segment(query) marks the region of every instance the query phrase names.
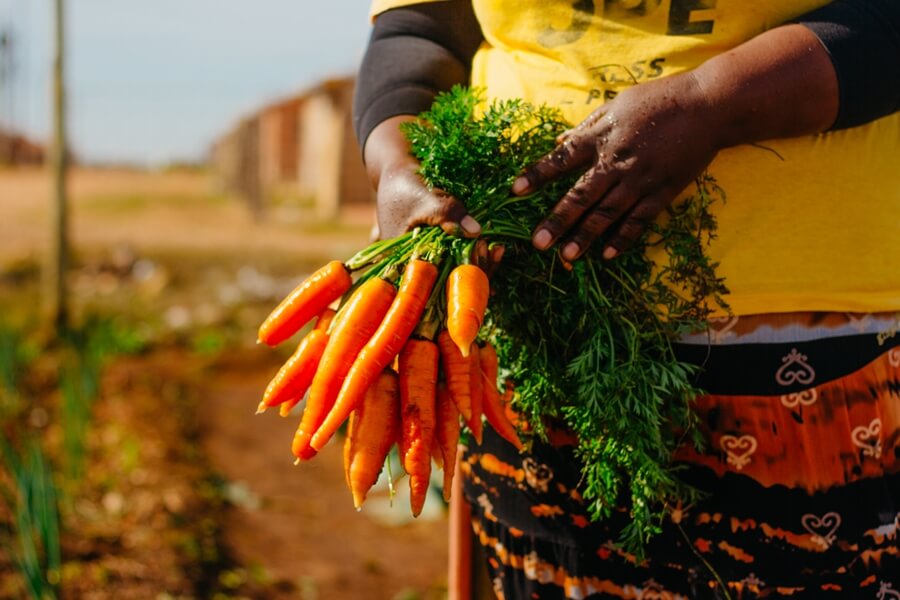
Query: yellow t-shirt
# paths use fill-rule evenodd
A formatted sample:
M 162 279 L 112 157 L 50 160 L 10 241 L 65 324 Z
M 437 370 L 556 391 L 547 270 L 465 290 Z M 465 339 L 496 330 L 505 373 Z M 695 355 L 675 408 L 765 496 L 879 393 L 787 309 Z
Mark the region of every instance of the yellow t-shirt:
M 736 315 L 810 310 L 859 312 L 900 310 L 900 113 L 862 126 L 837 132 L 764 142 L 765 147 L 739 146 L 721 151 L 708 169 L 728 195 L 727 203 L 714 205 L 720 233 L 710 250 L 731 293 L 727 299 Z M 536 0 L 472 0 L 486 40 L 474 58 L 471 84 L 486 89 L 489 98 L 521 98 L 558 107 L 575 124 L 617 92 L 635 83 L 686 71 L 758 34 L 828 2 L 821 0 L 757 0 L 578 0 L 571 2 Z M 372 14 L 414 1 L 374 0 Z

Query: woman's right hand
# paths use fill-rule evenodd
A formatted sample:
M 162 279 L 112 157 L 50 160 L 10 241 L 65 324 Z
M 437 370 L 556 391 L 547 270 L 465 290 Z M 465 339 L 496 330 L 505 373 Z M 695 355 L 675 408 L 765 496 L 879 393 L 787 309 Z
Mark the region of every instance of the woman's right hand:
M 365 143 L 364 154 L 367 172 L 376 190 L 377 215 L 379 235 L 382 239 L 396 237 L 420 225 L 437 225 L 450 234 L 474 238 L 481 234 L 481 227 L 466 211 L 465 207 L 460 201 L 439 189 L 429 189 L 418 173 L 419 163 L 409 152 L 409 144 L 399 128 L 402 123 L 416 120 L 415 116 L 403 115 L 389 118 L 374 128 Z

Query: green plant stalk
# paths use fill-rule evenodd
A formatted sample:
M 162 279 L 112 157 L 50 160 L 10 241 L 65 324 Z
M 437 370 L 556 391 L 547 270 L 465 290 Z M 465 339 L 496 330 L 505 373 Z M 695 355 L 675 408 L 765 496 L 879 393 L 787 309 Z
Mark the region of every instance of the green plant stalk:
M 43 600 L 56 597 L 60 574 L 61 556 L 59 537 L 59 518 L 56 492 L 51 473 L 39 443 L 33 439 L 27 446 L 25 457 L 21 456 L 3 439 L 0 448 L 4 465 L 11 476 L 14 489 L 4 490 L 3 497 L 9 506 L 14 517 L 13 544 L 10 549 L 29 595 L 34 600 Z

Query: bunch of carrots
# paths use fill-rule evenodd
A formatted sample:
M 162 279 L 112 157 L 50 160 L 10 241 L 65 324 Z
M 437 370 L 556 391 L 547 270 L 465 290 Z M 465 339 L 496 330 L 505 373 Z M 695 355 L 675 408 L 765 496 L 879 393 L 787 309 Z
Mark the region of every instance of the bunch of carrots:
M 284 341 L 315 320 L 315 324 L 267 389 L 259 410 L 281 405 L 283 415 L 305 397 L 307 401 L 291 448 L 299 461 L 310 460 L 346 422 L 348 434 L 344 449 L 347 481 L 359 508 L 395 443 L 410 481 L 413 514 L 421 510 L 433 460 L 443 466 L 448 494 L 461 427 L 478 443 L 484 417 L 498 433 L 518 447 L 526 423 L 530 440 L 547 438 L 545 423 L 562 423 L 573 435 L 582 477 L 580 489 L 592 518 L 601 519 L 624 507 L 632 517 L 620 541 L 636 555 L 658 530 L 669 506 L 690 504 L 698 493 L 680 478 L 672 459 L 678 445 L 701 442 L 692 400 L 702 393 L 695 385 L 696 366 L 680 361 L 672 345 L 687 331 L 703 331 L 715 307 L 727 310 L 724 283 L 706 249 L 715 236 L 716 220 L 709 207 L 725 195 L 709 174 L 697 178 L 695 193 L 669 208 L 665 218 L 653 224 L 639 242 L 609 262 L 602 257 L 602 239 L 573 264 L 564 263 L 556 252 L 536 252 L 530 243 L 532 229 L 582 174 L 573 172 L 521 197 L 510 194 L 512 183 L 525 168 L 556 148 L 558 137 L 570 127 L 554 109 L 513 99 L 485 103 L 479 91 L 456 88 L 437 97 L 432 108 L 402 127 L 425 183 L 463 201 L 469 214 L 482 225 L 481 240 L 505 246 L 503 263 L 491 279 L 494 294 L 487 312 L 488 279 L 470 260 L 473 241 L 446 234 L 440 227 L 422 227 L 398 237 L 374 243 L 345 262 L 332 261 L 299 286 L 273 312 L 260 329 L 259 340 L 272 346 Z
M 284 417 L 306 396 L 305 407 L 291 447 L 297 462 L 311 460 L 346 422 L 344 461 L 346 479 L 356 508 L 360 508 L 380 473 L 391 448 L 397 443 L 402 466 L 409 477 L 411 510 L 415 517 L 422 511 L 431 476 L 432 460 L 444 470 L 444 498 L 449 500 L 458 442 L 463 425 L 480 444 L 483 418 L 516 447 L 523 447 L 506 407 L 510 393 L 499 391 L 497 354 L 490 342 L 478 340 L 488 300 L 488 276 L 476 265 L 446 259 L 449 236 L 436 228 L 415 231 L 396 239 L 374 244 L 346 263 L 331 261 L 302 282 L 275 309 L 259 328 L 259 341 L 272 347 L 288 339 L 315 319 L 315 324 L 266 388 L 258 413 L 277 405 Z M 353 272 L 363 272 L 354 282 Z

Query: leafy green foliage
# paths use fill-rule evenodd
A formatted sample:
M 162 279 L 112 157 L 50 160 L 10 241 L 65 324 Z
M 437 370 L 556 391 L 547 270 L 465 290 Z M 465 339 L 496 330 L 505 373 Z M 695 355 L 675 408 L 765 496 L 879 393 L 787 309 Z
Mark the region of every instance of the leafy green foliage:
M 616 506 L 628 506 L 632 519 L 621 540 L 628 549 L 640 554 L 645 543 L 659 529 L 668 506 L 679 500 L 689 502 L 696 493 L 679 480 L 671 458 L 678 443 L 700 443 L 691 402 L 700 392 L 692 383 L 696 367 L 677 361 L 671 345 L 682 333 L 702 329 L 714 305 L 725 306 L 722 297 L 726 290 L 705 250 L 717 227 L 709 205 L 724 194 L 707 174 L 698 179 L 696 195 L 670 209 L 637 245 L 612 261 L 601 260 L 602 240 L 572 266 L 553 252 L 536 252 L 530 243 L 531 231 L 581 173 L 573 173 L 525 197 L 513 197 L 508 190 L 521 170 L 554 149 L 556 137 L 568 127 L 557 111 L 516 100 L 496 102 L 484 107 L 479 94 L 459 87 L 438 98 L 432 108 L 404 129 L 427 183 L 460 198 L 483 227 L 484 238 L 507 246 L 503 262 L 493 278 L 486 334 L 494 340 L 506 375 L 516 384 L 515 404 L 541 436 L 546 422 L 562 421 L 578 435 L 577 455 L 582 463 L 584 495 L 594 519 L 609 516 Z

